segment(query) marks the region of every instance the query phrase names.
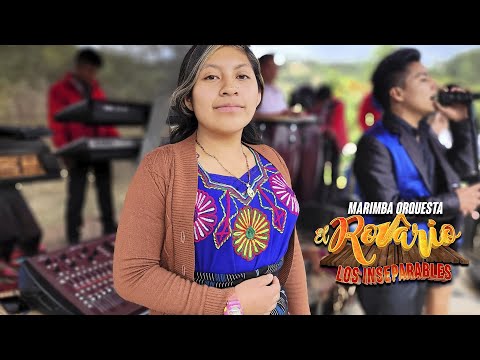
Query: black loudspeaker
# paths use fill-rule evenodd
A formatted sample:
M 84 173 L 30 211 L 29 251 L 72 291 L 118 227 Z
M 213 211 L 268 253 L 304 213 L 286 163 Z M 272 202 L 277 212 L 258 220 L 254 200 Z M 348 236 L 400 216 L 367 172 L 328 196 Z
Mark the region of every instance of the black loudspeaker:
M 0 242 L 0 253 L 7 249 L 12 250 L 14 245 L 19 245 L 27 255 L 31 255 L 37 250 L 42 234 L 42 232 L 29 207 L 21 193 L 12 185 L 8 186 L 0 186 L 0 217 L 1 221 Z M 7 256 L 10 254 L 3 254 L 2 255 Z

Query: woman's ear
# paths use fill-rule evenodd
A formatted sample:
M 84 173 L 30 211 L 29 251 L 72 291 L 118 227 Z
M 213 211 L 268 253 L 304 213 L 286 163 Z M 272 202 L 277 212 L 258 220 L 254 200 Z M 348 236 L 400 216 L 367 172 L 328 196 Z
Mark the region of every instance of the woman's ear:
M 257 99 L 257 103 L 256 107 L 258 107 L 262 99 L 262 96 L 260 91 L 259 90 Z
M 185 100 L 185 104 L 189 110 L 193 112 L 193 106 L 191 98 L 186 98 Z

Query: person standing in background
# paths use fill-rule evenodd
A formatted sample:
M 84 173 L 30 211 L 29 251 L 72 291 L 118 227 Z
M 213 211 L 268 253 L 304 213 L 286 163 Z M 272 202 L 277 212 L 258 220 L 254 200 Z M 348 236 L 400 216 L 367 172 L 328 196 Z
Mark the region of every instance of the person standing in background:
M 66 73 L 64 77 L 50 87 L 48 94 L 48 121 L 53 134 L 53 143 L 58 149 L 81 137 L 119 137 L 116 127 L 110 126 L 88 125 L 78 122 L 69 122 L 63 123 L 55 120 L 55 114 L 66 107 L 86 99 L 92 99 L 101 100 L 107 98 L 97 80 L 97 74 L 104 62 L 98 51 L 88 48 L 78 50 L 75 56 L 73 70 Z M 77 244 L 80 240 L 80 229 L 83 223 L 82 213 L 84 203 L 87 174 L 90 169 L 94 172 L 98 203 L 101 213 L 101 220 L 104 234 L 116 233 L 116 226 L 111 189 L 111 161 L 87 162 L 70 157 L 63 160 L 68 171 L 67 203 L 66 214 L 66 235 L 69 244 Z
M 480 204 L 480 184 L 462 187 L 461 178 L 475 169 L 470 127 L 467 105 L 461 104 L 443 106 L 433 99 L 440 89 L 420 60 L 420 52 L 412 48 L 405 48 L 393 52 L 381 61 L 372 75 L 373 94 L 384 110 L 383 118 L 364 134 L 360 140 L 353 167 L 362 201 L 373 202 L 392 202 L 395 208 L 399 202 L 443 202 L 443 215 L 406 215 L 409 223 L 417 223 L 419 229 L 427 230 L 428 219 L 436 221 L 437 232 L 443 224 L 449 224 L 462 232 L 464 216 L 472 213 Z M 452 287 L 450 282 L 433 284 L 433 288 L 425 281 L 407 281 L 380 286 L 358 285 L 357 292 L 361 303 L 366 313 L 372 315 L 421 314 L 424 308 L 426 294 L 428 302 L 439 300 L 437 304 L 427 303 L 426 313 L 447 314 Z M 425 119 L 435 111 L 440 112 L 449 120 L 453 138 L 453 147 L 447 150 L 440 143 Z M 392 220 L 390 215 L 367 215 L 364 222 L 371 224 L 380 224 Z M 457 251 L 461 243 L 461 237 L 449 247 Z M 456 278 L 457 268 L 452 266 L 452 281 Z M 409 245 L 412 240 L 412 230 L 407 233 Z M 451 91 L 464 91 L 458 87 Z
M 310 110 L 310 112 L 318 116 L 317 122 L 321 125 L 325 125 L 332 136 L 335 140 L 336 151 L 340 154 L 343 148 L 348 143 L 348 135 L 346 127 L 345 112 L 345 105 L 343 101 L 333 95 L 331 86 L 327 85 L 321 85 L 316 91 L 314 104 Z
M 284 95 L 279 87 L 275 84 L 278 74 L 278 70 L 279 66 L 274 62 L 274 54 L 267 54 L 260 57 L 259 60 L 261 72 L 265 85 L 264 94 L 262 101 L 256 112 L 255 117 L 257 119 L 268 118 L 285 115 L 292 115 L 294 114 L 289 108 Z
M 333 95 L 331 86 L 327 85 L 322 85 L 316 90 L 314 103 L 309 113 L 315 114 L 317 118 L 317 126 L 323 140 L 321 141 L 322 147 L 317 151 L 321 151 L 324 155 L 325 162 L 330 162 L 331 166 L 331 182 L 329 186 L 324 183 L 324 174 L 325 168 L 324 166 L 320 177 L 321 185 L 321 197 L 323 201 L 331 201 L 337 198 L 337 179 L 340 173 L 340 161 L 343 148 L 348 141 L 345 116 L 345 105 L 343 101 Z M 308 157 L 308 152 L 313 150 L 307 148 L 306 153 L 301 159 Z

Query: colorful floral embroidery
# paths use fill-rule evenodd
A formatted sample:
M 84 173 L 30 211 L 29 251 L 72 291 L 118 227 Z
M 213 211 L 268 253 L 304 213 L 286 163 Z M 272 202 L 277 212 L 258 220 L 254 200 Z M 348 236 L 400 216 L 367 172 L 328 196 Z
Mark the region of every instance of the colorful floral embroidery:
M 261 253 L 267 248 L 270 237 L 270 228 L 267 216 L 259 210 L 246 206 L 240 210 L 234 225 L 233 236 L 233 246 L 236 253 L 246 260 L 249 261 L 253 260 L 257 255 Z
M 218 249 L 231 237 L 232 231 L 230 223 L 232 217 L 231 212 L 232 204 L 236 207 L 235 202 L 231 198 L 228 189 L 219 199 L 219 203 L 222 209 L 222 213 L 223 215 L 213 235 L 215 247 Z M 225 206 L 223 203 L 223 199 L 225 199 Z M 232 215 L 235 216 L 236 212 Z
M 283 233 L 285 226 L 287 218 L 287 211 L 283 208 L 277 203 L 277 198 L 274 193 L 266 188 L 260 188 L 259 192 L 260 192 L 261 196 L 259 196 L 259 205 L 265 210 L 271 211 L 272 217 L 272 224 L 275 229 L 281 233 Z
M 288 247 L 288 240 L 299 212 L 298 201 L 282 175 L 270 162 L 252 150 L 255 157 L 257 166 L 251 171 L 252 179 L 251 184 L 255 192 L 255 197 L 249 197 L 244 193 L 245 186 L 232 177 L 208 173 L 199 165 L 198 173 L 199 177 L 197 199 L 194 218 L 195 224 L 196 268 L 209 272 L 222 273 L 229 269 L 234 272 L 242 271 L 256 265 L 278 260 L 277 253 L 280 249 L 282 257 Z M 228 256 L 220 256 L 216 251 L 220 251 Z
M 217 210 L 215 202 L 213 198 L 206 192 L 201 190 L 197 190 L 196 202 L 194 216 L 194 233 L 195 243 L 205 239 L 205 238 L 212 233 L 217 221 L 217 215 L 216 217 Z
M 276 173 L 278 174 L 272 175 L 269 179 L 270 185 L 275 194 L 286 207 L 295 215 L 299 215 L 299 204 L 297 199 L 292 189 L 288 185 L 286 181 L 280 173 Z

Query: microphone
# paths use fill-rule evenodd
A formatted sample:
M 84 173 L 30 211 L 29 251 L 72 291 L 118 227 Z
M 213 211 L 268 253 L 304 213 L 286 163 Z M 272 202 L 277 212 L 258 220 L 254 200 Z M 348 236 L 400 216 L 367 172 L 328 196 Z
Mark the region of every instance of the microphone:
M 448 106 L 454 104 L 470 104 L 474 100 L 480 99 L 480 93 L 460 92 L 453 92 L 441 90 L 437 94 L 437 95 L 432 98 L 443 106 Z

